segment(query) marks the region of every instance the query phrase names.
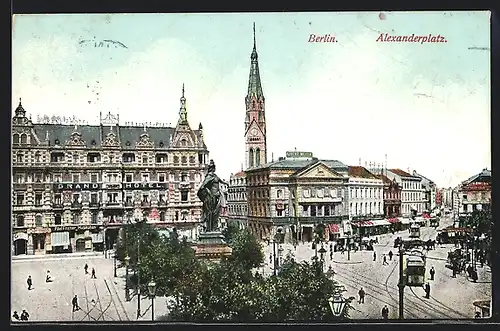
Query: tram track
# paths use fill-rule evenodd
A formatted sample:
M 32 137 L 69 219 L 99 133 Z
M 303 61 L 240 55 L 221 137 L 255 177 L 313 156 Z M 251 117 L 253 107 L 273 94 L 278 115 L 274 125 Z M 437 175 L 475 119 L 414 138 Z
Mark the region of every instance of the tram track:
M 114 321 L 113 317 L 106 313 L 109 308 L 113 302 L 111 299 L 105 309 L 102 308 L 102 304 L 98 288 L 94 280 L 93 285 L 96 292 L 96 298 L 98 299 L 93 301 L 91 309 L 89 306 L 90 305 L 87 287 L 87 280 L 84 283 L 84 288 L 85 296 L 87 311 L 84 311 L 85 315 L 81 320 L 82 322 L 88 318 L 88 320 L 99 321 L 100 319 L 105 320 L 104 317 L 110 318 L 109 319 Z M 90 314 L 97 309 L 97 318 Z M 99 308 L 96 307 L 99 306 Z

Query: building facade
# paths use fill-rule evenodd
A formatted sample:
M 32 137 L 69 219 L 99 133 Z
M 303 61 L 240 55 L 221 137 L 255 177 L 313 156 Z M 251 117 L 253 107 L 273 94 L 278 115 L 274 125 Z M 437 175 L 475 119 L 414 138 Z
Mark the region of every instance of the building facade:
M 459 215 L 466 217 L 471 215 L 476 210 L 491 210 L 491 171 L 487 169 L 483 169 L 480 173 L 463 182 L 458 193 L 458 197 L 460 201 Z
M 349 217 L 354 220 L 381 217 L 383 214 L 383 184 L 382 180 L 363 167 L 359 166 L 349 166 L 348 169 L 349 205 Z
M 401 188 L 398 183 L 394 180 L 390 180 L 389 178 L 382 174 L 376 176 L 383 181 L 383 200 L 384 216 L 387 218 L 392 218 L 401 216 Z
M 13 254 L 36 254 L 99 250 L 112 246 L 123 223 L 138 219 L 146 219 L 160 227 L 175 227 L 196 237 L 201 215 L 201 201 L 197 198 L 196 191 L 204 176 L 208 155 L 201 123 L 198 130 L 192 130 L 188 122 L 183 86 L 178 124 L 174 127 L 161 127 L 120 125 L 118 117 L 110 113 L 100 121 L 99 125 L 72 125 L 57 123 L 33 123 L 20 103 L 15 112 L 12 123 L 13 207 L 12 212 Z
M 421 185 L 423 189 L 424 193 L 423 194 L 424 211 L 430 212 L 434 210 L 435 209 L 437 205 L 436 201 L 437 189 L 436 185 L 433 181 L 422 175 L 418 173 L 414 170 L 413 175 L 421 178 Z
M 248 209 L 247 200 L 246 174 L 243 170 L 235 174 L 231 174 L 229 182 L 228 193 L 228 221 L 234 222 L 238 225 L 240 229 L 246 228 L 247 226 Z
M 402 216 L 412 216 L 421 213 L 425 210 L 424 191 L 421 182 L 421 178 L 413 175 L 400 169 L 386 169 L 386 176 L 391 180 L 396 181 L 401 188 L 401 212 Z
M 446 208 L 452 208 L 453 204 L 453 190 L 450 186 L 449 188 L 445 188 L 441 189 L 442 202 L 442 206 Z
M 287 156 L 276 161 L 246 170 L 248 206 L 248 216 L 249 228 L 259 239 L 270 238 L 275 234 L 277 229 L 282 229 L 285 234 L 285 242 L 292 242 L 297 240 L 310 241 L 313 237 L 313 229 L 315 225 L 323 224 L 339 235 L 343 232 L 342 221 L 348 221 L 347 166 L 336 160 L 319 160 L 313 157 L 311 152 L 287 152 Z

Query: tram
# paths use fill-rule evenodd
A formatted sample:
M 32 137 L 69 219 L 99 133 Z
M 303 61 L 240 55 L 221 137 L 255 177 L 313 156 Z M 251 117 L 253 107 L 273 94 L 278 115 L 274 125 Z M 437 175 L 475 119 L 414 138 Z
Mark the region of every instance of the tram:
M 435 228 L 439 226 L 439 221 L 441 220 L 437 217 L 432 217 L 429 222 L 429 224 L 431 227 L 435 227 Z
M 421 251 L 413 250 L 408 253 L 406 260 L 404 273 L 406 280 L 406 286 L 421 286 L 425 283 L 426 273 L 426 262 L 425 255 Z
M 412 238 L 419 238 L 420 236 L 420 226 L 416 224 L 412 224 L 410 227 L 410 233 L 409 237 Z

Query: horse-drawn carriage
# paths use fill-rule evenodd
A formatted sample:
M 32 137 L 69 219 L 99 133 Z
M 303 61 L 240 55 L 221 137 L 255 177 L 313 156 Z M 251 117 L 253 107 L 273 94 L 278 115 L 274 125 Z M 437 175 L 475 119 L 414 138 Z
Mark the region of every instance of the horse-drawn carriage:
M 436 240 L 438 244 L 444 244 L 455 243 L 465 241 L 467 237 L 471 231 L 471 229 L 467 228 L 461 228 L 449 227 L 440 231 L 436 237 Z
M 394 248 L 398 248 L 401 247 L 406 250 L 414 248 L 424 247 L 424 242 L 418 238 L 403 238 L 399 237 L 395 239 L 394 244 Z
M 433 250 L 435 249 L 436 241 L 431 239 L 429 239 L 425 242 L 424 243 L 424 247 L 428 250 Z
M 457 273 L 458 273 L 462 272 L 466 270 L 467 258 L 466 254 L 460 249 L 455 250 L 448 253 L 447 262 L 445 266 L 447 268 L 453 270 L 454 268 Z

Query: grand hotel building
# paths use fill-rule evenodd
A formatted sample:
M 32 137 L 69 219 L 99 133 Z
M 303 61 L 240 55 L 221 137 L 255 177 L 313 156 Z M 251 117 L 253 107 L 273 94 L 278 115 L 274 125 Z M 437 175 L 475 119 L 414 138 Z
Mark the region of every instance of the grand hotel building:
M 158 126 L 120 125 L 118 116 L 110 113 L 101 118 L 99 125 L 78 125 L 54 123 L 33 123 L 20 102 L 12 121 L 12 163 L 13 167 L 12 204 L 12 250 L 14 255 L 101 250 L 105 247 L 112 247 L 122 225 L 130 221 L 144 218 L 159 227 L 176 228 L 187 236 L 195 238 L 198 231 L 202 205 L 196 195 L 196 190 L 203 179 L 208 158 L 208 151 L 204 141 L 202 124 L 195 130 L 191 129 L 187 119 L 186 101 L 183 86 L 178 122 L 175 127 Z

